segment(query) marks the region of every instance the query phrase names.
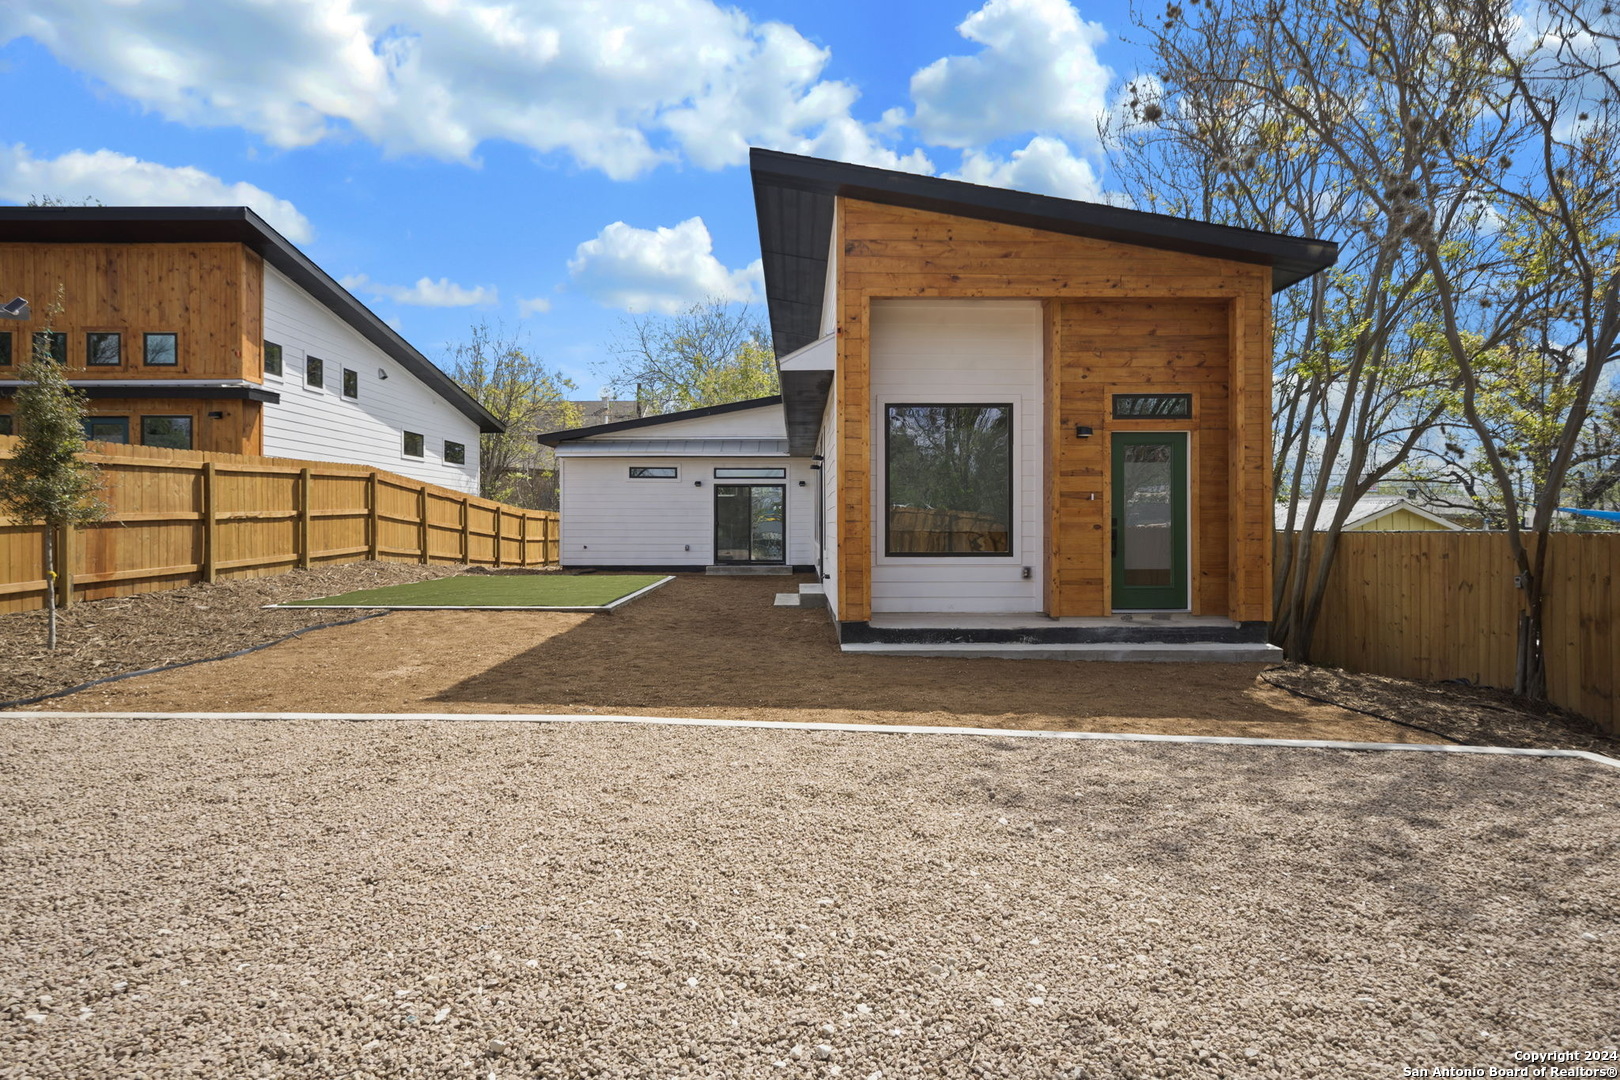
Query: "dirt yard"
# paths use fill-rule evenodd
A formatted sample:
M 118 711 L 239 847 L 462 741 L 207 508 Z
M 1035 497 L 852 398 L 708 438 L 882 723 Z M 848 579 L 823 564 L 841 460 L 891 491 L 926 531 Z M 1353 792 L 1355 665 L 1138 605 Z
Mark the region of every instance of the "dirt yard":
M 90 711 L 596 712 L 757 719 L 956 725 L 1424 742 L 1450 741 L 1620 752 L 1620 744 L 1561 712 L 1479 688 L 1408 682 L 1293 665 L 1158 665 L 859 656 L 840 654 L 824 611 L 774 608 L 771 598 L 795 579 L 685 577 L 610 616 L 514 612 L 402 612 L 296 638 L 244 657 L 110 683 L 30 707 Z M 263 611 L 261 604 L 455 572 L 461 568 L 363 563 L 77 606 L 64 620 L 64 648 L 52 656 L 39 648 L 40 616 L 0 616 L 0 702 L 66 688 L 103 675 L 212 656 L 276 639 L 305 626 L 366 612 Z
M 1403 1067 L 1511 1068 L 1515 1051 L 1604 1051 L 1620 1031 L 1620 818 L 1616 771 L 1587 761 L 822 732 L 440 722 L 45 721 L 0 716 L 0 1077 L 87 1080 L 274 1077 L 422 1078 L 871 1077 L 1332 1080 L 1401 1076 Z

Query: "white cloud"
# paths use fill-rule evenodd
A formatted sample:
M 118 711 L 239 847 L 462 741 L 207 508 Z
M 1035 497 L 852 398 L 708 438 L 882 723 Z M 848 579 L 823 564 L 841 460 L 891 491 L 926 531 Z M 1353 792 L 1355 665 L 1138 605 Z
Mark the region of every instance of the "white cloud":
M 520 318 L 551 311 L 552 302 L 549 298 L 541 297 L 534 298 L 518 298 L 518 313 Z
M 42 0 L 22 8 L 0 31 L 0 43 L 22 35 L 37 39 L 58 58 L 168 119 L 190 124 L 242 126 L 280 147 L 303 147 L 330 138 L 359 136 L 395 153 L 471 162 L 484 140 L 506 140 L 544 152 L 557 152 L 617 179 L 633 177 L 665 160 L 687 159 L 707 169 L 742 163 L 749 143 L 788 149 L 841 144 L 873 164 L 920 164 L 917 155 L 898 158 L 867 131 L 863 141 L 844 129 L 861 127 L 848 112 L 858 93 L 846 84 L 819 78 L 830 56 L 783 22 L 755 23 L 738 9 L 707 0 L 662 0 L 658 3 L 585 3 L 578 0 L 276 0 L 181 0 L 109 4 L 101 0 Z
M 245 182 L 230 183 L 196 168 L 166 166 L 104 149 L 91 152 L 75 150 L 50 159 L 35 157 L 22 143 L 9 146 L 0 145 L 0 198 L 25 203 L 29 198 L 48 196 L 75 202 L 90 197 L 105 205 L 190 206 L 248 206 L 289 239 L 297 243 L 307 243 L 315 233 L 308 219 L 290 202 Z
M 703 300 L 746 301 L 753 299 L 763 276 L 759 259 L 739 270 L 730 270 L 713 254 L 710 234 L 701 217 L 693 217 L 675 226 L 646 231 L 617 221 L 602 229 L 596 238 L 579 244 L 568 266 L 575 288 L 603 304 L 636 313 L 652 311 L 675 313 Z
M 1087 160 L 1076 157 L 1064 141 L 1048 136 L 1036 136 L 1022 149 L 1013 151 L 1009 158 L 974 150 L 964 151 L 961 170 L 948 177 L 979 184 L 1087 201 L 1098 202 L 1112 201 L 1103 193 L 1097 173 Z
M 401 304 L 428 307 L 461 307 L 498 304 L 498 289 L 493 286 L 464 287 L 441 277 L 436 281 L 424 276 L 411 286 L 390 285 L 374 282 L 364 273 L 343 277 L 339 284 L 353 292 L 364 292 L 374 298 L 385 298 Z
M 957 26 L 962 37 L 984 46 L 976 55 L 944 57 L 913 74 L 909 88 L 916 107 L 910 123 L 927 143 L 965 149 L 1028 133 L 1055 134 L 1090 145 L 1096 141 L 1095 118 L 1104 110 L 1112 71 L 1098 60 L 1095 49 L 1108 36 L 1100 24 L 1083 21 L 1068 0 L 991 0 Z

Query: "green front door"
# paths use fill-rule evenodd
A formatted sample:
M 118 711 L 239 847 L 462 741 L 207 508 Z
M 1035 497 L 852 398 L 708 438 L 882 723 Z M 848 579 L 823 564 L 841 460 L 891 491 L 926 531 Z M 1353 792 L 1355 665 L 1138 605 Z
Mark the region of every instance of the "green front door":
M 1184 610 L 1188 609 L 1188 489 L 1187 434 L 1134 432 L 1112 435 L 1112 605 L 1115 610 Z

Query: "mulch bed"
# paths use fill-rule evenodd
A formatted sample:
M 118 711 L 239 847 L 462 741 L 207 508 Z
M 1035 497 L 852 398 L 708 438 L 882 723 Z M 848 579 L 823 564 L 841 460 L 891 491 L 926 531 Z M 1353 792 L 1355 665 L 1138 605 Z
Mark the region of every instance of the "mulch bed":
M 1521 748 L 1583 750 L 1620 758 L 1620 738 L 1606 734 L 1585 718 L 1548 703 L 1521 698 L 1501 689 L 1448 682 L 1423 682 L 1300 664 L 1288 664 L 1264 672 L 1260 678 L 1282 689 L 1441 736 L 1456 743 Z
M 441 578 L 465 571 L 466 567 L 364 561 L 292 571 L 274 576 L 238 579 L 78 604 L 58 613 L 59 643 L 55 651 L 45 649 L 47 612 L 41 611 L 0 615 L 0 703 L 48 694 L 111 675 L 210 658 L 274 641 L 299 630 L 365 615 L 363 611 L 345 612 L 262 610 L 263 605 L 326 596 L 341 592 Z

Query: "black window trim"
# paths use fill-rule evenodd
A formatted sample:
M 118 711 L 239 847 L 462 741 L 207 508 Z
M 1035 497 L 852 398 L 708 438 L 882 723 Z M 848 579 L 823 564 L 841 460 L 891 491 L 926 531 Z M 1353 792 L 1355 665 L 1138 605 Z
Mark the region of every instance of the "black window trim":
M 141 414 L 140 419 L 140 445 L 145 446 L 157 445 L 161 448 L 168 448 L 161 445 L 148 443 L 146 425 L 148 420 L 183 420 L 187 422 L 188 446 L 172 449 L 195 449 L 196 433 L 196 418 L 189 414 L 169 414 Z
M 29 340 L 30 344 L 30 361 L 38 349 L 38 339 L 43 336 L 48 336 L 51 340 L 47 350 L 52 360 L 65 366 L 68 359 L 68 333 L 64 331 L 41 331 L 34 331 Z M 60 344 L 60 355 L 56 355 L 56 347 Z
M 457 465 L 464 465 L 466 461 L 466 444 L 452 440 L 444 439 L 443 460 L 446 464 Z M 456 447 L 459 454 L 459 460 L 451 457 L 450 447 Z
M 325 359 L 315 356 L 306 353 L 303 375 L 303 386 L 310 390 L 324 392 L 325 388 Z M 318 381 L 310 382 L 310 363 L 317 365 Z
M 733 466 L 731 467 L 714 467 L 713 472 L 713 480 L 787 480 L 787 469 L 783 467 L 745 466 Z M 751 475 L 722 475 L 724 474 L 753 474 Z
M 99 330 L 87 330 L 85 334 L 85 367 L 114 367 L 123 366 L 123 346 L 122 339 L 123 335 L 122 331 Z M 95 351 L 92 347 L 92 339 L 109 336 L 117 339 L 117 359 L 111 363 L 99 363 L 94 360 Z
M 344 367 L 342 371 L 340 390 L 340 395 L 344 398 L 350 400 L 358 400 L 359 394 L 359 372 L 355 369 Z M 354 389 L 352 393 L 348 390 L 352 379 Z
M 0 413 L 0 425 L 4 426 L 6 430 L 0 431 L 0 435 L 16 437 L 16 429 L 14 415 L 10 413 Z
M 1156 392 L 1149 391 L 1115 393 L 1110 396 L 1110 418 L 1120 420 L 1145 420 L 1152 421 L 1175 420 L 1188 420 L 1193 418 L 1193 394 L 1181 392 Z M 1177 399 L 1185 402 L 1185 411 L 1170 413 L 1121 413 L 1120 408 L 1121 399 L 1153 398 L 1164 400 Z
M 414 460 L 425 460 L 426 441 L 424 433 L 402 430 L 402 438 L 401 449 L 402 457 Z M 420 452 L 413 454 L 408 450 L 409 440 L 412 435 L 420 442 Z
M 627 479 L 636 480 L 679 480 L 679 466 L 642 466 L 628 466 Z M 669 475 L 636 475 L 638 470 L 645 472 L 651 470 L 669 470 Z
M 13 367 L 15 360 L 13 331 L 5 329 L 0 329 L 0 339 L 4 339 L 4 347 L 0 349 L 0 367 Z
M 882 403 L 884 427 L 883 500 L 884 558 L 911 559 L 975 559 L 988 558 L 1013 559 L 1018 555 L 1016 514 L 1017 508 L 1017 463 L 1018 457 L 1016 416 L 1013 402 L 928 402 L 899 401 Z M 892 460 L 890 410 L 904 408 L 1002 408 L 1007 411 L 1009 448 L 1007 499 L 1008 550 L 1004 552 L 897 552 L 893 550 L 890 534 L 891 502 L 889 496 L 890 472 Z
M 89 425 L 97 421 L 122 421 L 124 438 L 123 443 L 113 443 L 117 445 L 130 445 L 129 441 L 131 430 L 130 420 L 131 416 L 127 414 L 107 415 L 91 414 L 83 417 L 82 430 L 86 431 L 85 437 L 86 441 L 107 441 L 92 438 L 88 433 Z
M 142 342 L 142 365 L 150 367 L 175 368 L 180 366 L 178 342 L 179 334 L 175 332 L 161 331 L 157 332 L 144 332 Z M 160 337 L 172 338 L 174 344 L 173 361 L 168 363 L 154 363 L 150 360 L 152 339 Z

